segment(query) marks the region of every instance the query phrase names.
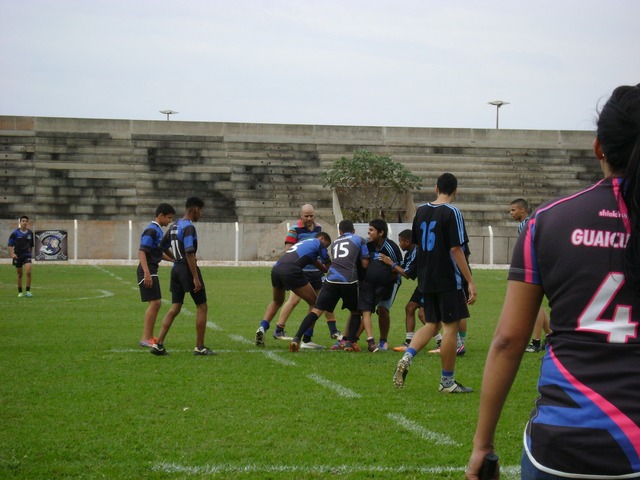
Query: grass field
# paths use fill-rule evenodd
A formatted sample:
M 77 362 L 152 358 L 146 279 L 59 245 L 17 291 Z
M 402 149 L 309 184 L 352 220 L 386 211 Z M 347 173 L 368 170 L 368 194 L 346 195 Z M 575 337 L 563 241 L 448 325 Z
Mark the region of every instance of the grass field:
M 156 357 L 138 346 L 145 304 L 140 302 L 135 281 L 135 267 L 109 266 L 35 265 L 33 298 L 17 298 L 14 267 L 0 264 L 0 478 L 194 478 L 271 479 L 346 478 L 353 479 L 462 478 L 475 426 L 484 361 L 504 295 L 506 271 L 475 270 L 479 299 L 472 308 L 467 341 L 467 354 L 457 360 L 456 378 L 477 391 L 468 395 L 445 395 L 437 392 L 440 372 L 439 357 L 423 352 L 415 359 L 404 389 L 394 389 L 391 379 L 399 353 L 288 352 L 288 342 L 275 341 L 268 332 L 266 350 L 254 347 L 254 334 L 271 295 L 269 269 L 256 267 L 204 267 L 203 271 L 209 298 L 207 345 L 220 354 L 214 357 L 193 357 L 195 308 L 189 299 L 166 339 L 167 357 Z M 536 394 L 535 387 L 541 355 L 527 354 L 502 418 L 497 440 L 504 478 L 518 478 L 522 430 Z M 392 311 L 391 346 L 404 340 L 404 306 L 414 287 L 414 282 L 404 282 Z M 316 327 L 315 341 L 329 347 L 332 343 L 323 320 Z M 288 331 L 293 334 L 305 313 L 300 306 L 290 320 Z M 168 268 L 162 268 L 161 278 L 164 294 L 168 297 Z M 345 313 L 338 313 L 339 329 L 344 327 Z M 160 319 L 169 306 L 164 304 Z

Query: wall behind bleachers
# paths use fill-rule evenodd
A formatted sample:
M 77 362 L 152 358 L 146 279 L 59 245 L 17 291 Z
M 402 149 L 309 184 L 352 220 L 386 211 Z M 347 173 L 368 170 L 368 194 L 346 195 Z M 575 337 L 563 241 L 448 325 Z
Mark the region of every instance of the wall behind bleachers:
M 508 216 L 508 204 L 514 197 L 526 197 L 534 207 L 547 199 L 572 192 L 595 181 L 601 174 L 592 152 L 593 133 L 580 131 L 541 131 L 249 124 L 209 122 L 150 121 L 0 116 L 0 174 L 3 184 L 1 218 L 14 219 L 25 212 L 35 220 L 118 220 L 149 221 L 158 202 L 171 202 L 180 214 L 187 196 L 198 195 L 206 201 L 203 222 L 273 224 L 297 218 L 300 205 L 307 202 L 315 205 L 318 216 L 333 224 L 332 193 L 321 185 L 320 174 L 335 160 L 361 148 L 390 156 L 423 178 L 423 188 L 412 193 L 416 205 L 432 199 L 435 180 L 441 172 L 450 171 L 459 178 L 459 193 L 455 203 L 463 212 L 470 229 L 483 229 L 489 225 L 511 229 L 515 226 Z

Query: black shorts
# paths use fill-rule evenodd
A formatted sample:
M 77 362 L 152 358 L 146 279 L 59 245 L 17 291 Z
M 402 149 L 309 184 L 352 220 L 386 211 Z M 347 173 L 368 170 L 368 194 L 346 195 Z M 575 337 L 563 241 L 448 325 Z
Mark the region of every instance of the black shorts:
M 375 308 L 382 300 L 389 299 L 393 292 L 394 283 L 380 285 L 365 281 L 361 284 L 359 295 L 358 306 L 359 310 L 373 312 Z
M 177 263 L 172 267 L 171 274 L 170 288 L 172 295 L 172 304 L 183 304 L 185 295 L 188 291 L 189 292 L 195 304 L 198 305 L 203 304 L 207 302 L 206 289 L 199 267 L 196 267 L 198 276 L 202 287 L 200 291 L 194 292 L 193 278 L 188 265 L 183 263 Z
M 17 258 L 12 259 L 12 264 L 18 269 L 23 267 L 24 264 L 30 264 L 32 263 L 32 259 L 31 255 L 18 255 Z
M 161 299 L 161 291 L 159 279 L 157 272 L 151 271 L 151 275 L 153 283 L 150 288 L 144 287 L 144 272 L 141 266 L 139 264 L 137 271 L 137 276 L 141 299 L 142 302 L 147 302 Z
M 322 287 L 324 274 L 319 270 L 303 270 L 305 276 L 315 291 L 319 291 Z
M 410 302 L 416 303 L 423 307 L 424 304 L 424 296 L 417 286 L 416 287 L 410 299 Z
M 437 323 L 441 321 L 446 324 L 456 322 L 463 319 L 469 318 L 466 293 L 462 290 L 455 290 L 455 291 L 436 293 L 428 293 L 424 294 L 424 298 L 425 318 L 428 323 Z
M 348 283 L 350 284 L 325 282 L 321 289 L 315 304 L 315 308 L 329 312 L 334 312 L 336 306 L 339 300 L 343 299 L 342 309 L 347 309 L 350 311 L 356 311 L 358 307 L 358 283 Z
M 278 264 L 272 268 L 271 275 L 272 286 L 275 288 L 282 288 L 286 290 L 292 290 L 303 287 L 309 283 L 303 271 L 299 266 L 291 264 Z

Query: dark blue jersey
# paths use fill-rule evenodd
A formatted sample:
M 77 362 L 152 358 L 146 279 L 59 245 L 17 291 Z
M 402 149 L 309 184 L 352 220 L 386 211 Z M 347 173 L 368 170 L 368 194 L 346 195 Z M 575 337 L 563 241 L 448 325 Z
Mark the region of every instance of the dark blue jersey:
M 285 245 L 292 245 L 311 238 L 315 238 L 315 235 L 322 231 L 322 225 L 315 223 L 311 230 L 305 226 L 302 220 L 298 220 L 288 231 L 285 241 Z M 310 264 L 305 267 L 305 271 L 319 271 L 314 265 Z
M 196 230 L 195 226 L 191 220 L 183 218 L 172 224 L 163 237 L 160 248 L 164 251 L 170 247 L 175 260 L 174 265 L 183 264 L 187 264 L 186 253 L 192 253 L 196 255 L 198 243 Z
M 391 258 L 394 263 L 400 264 L 402 261 L 402 254 L 400 249 L 394 241 L 389 239 L 385 239 L 384 243 L 379 247 L 375 244 L 371 242 L 367 243 L 370 255 L 370 261 L 365 274 L 365 281 L 378 285 L 384 285 L 393 283 L 398 277 L 392 274 L 392 267 L 379 260 L 379 255 L 383 254 Z
M 436 204 L 428 203 L 419 207 L 414 218 L 412 229 L 412 243 L 417 244 L 418 287 L 422 293 L 440 293 L 458 290 L 463 288 L 463 277 L 451 253 L 451 249 L 455 247 L 462 247 L 466 256 L 468 252 L 468 240 L 462 215 L 458 208 L 450 204 Z
M 369 252 L 366 244 L 362 238 L 351 233 L 347 233 L 337 238 L 332 244 L 330 248 L 332 257 L 332 262 L 327 275 L 327 281 L 333 283 L 354 283 L 358 282 L 358 271 L 357 266 L 362 259 L 369 259 Z
M 532 216 L 516 242 L 509 274 L 509 280 L 541 285 L 549 301 L 551 334 L 542 363 L 538 387 L 539 395 L 526 430 L 525 451 L 540 469 L 563 476 L 603 478 L 637 478 L 640 470 L 640 299 L 634 295 L 625 278 L 623 259 L 631 228 L 625 204 L 621 201 L 620 178 L 604 180 L 581 192 L 540 206 Z
M 328 263 L 329 261 L 327 250 L 318 238 L 310 238 L 294 245 L 277 261 L 275 265 L 288 264 L 294 264 L 302 268 L 313 263 L 320 257 L 321 263 Z
M 10 236 L 8 242 L 8 246 L 14 247 L 14 253 L 18 256 L 31 256 L 34 243 L 34 234 L 30 229 L 26 229 L 24 232 L 18 228 L 12 232 Z
M 417 249 L 415 246 L 409 250 L 405 253 L 404 258 L 401 265 L 405 272 L 408 278 L 415 280 L 417 276 Z
M 164 233 L 161 227 L 157 222 L 152 221 L 142 234 L 140 243 L 139 250 L 144 252 L 146 256 L 148 266 L 151 273 L 157 273 L 158 264 L 162 259 L 164 250 L 160 248 Z

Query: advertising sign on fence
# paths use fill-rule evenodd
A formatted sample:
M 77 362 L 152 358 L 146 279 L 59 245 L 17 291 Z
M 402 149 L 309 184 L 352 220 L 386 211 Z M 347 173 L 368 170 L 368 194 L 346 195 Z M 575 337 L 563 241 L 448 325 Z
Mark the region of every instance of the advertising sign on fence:
M 56 260 L 68 260 L 67 231 L 57 230 L 47 230 L 45 231 L 35 231 L 35 259 L 39 261 Z

